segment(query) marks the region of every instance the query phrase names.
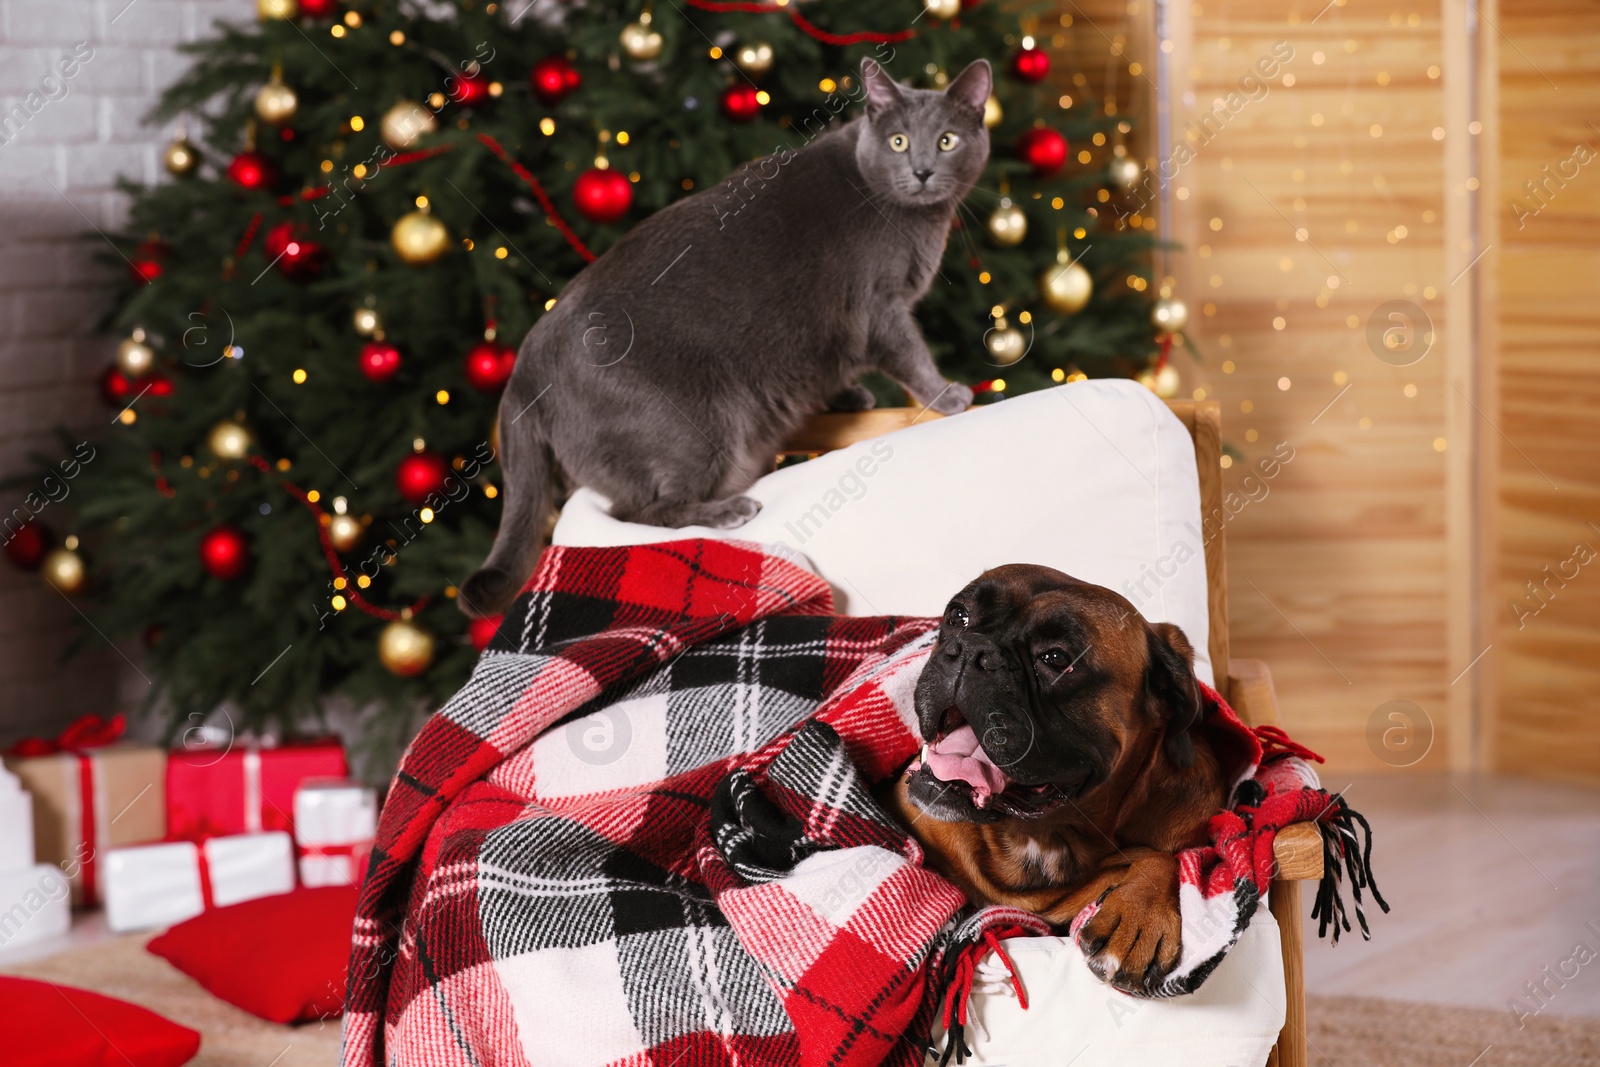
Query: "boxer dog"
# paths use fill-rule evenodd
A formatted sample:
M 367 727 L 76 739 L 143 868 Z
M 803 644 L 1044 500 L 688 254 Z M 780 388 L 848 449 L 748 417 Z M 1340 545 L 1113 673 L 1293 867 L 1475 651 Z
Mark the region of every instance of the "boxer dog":
M 938 638 L 914 692 L 924 753 L 892 787 L 889 805 L 923 846 L 930 865 L 963 889 L 973 903 L 1018 906 L 1065 928 L 1088 903 L 1100 906 L 1078 936 L 1093 973 L 1125 993 L 1153 992 L 1178 963 L 1180 944 L 1177 850 L 1205 843 L 1208 819 L 1226 804 L 1228 785 L 1213 752 L 1190 733 L 1202 714 L 1191 645 L 1177 626 L 1148 623 L 1123 596 L 1040 565 L 1007 565 L 987 571 L 949 601 Z

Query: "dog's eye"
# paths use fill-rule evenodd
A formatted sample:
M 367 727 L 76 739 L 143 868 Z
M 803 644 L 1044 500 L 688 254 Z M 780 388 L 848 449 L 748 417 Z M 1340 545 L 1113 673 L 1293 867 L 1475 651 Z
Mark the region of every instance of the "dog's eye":
M 966 627 L 969 621 L 969 615 L 966 609 L 958 604 L 953 604 L 947 609 L 945 620 L 949 625 L 960 627 Z
M 952 132 L 947 131 L 941 135 L 938 141 L 938 146 L 941 151 L 947 152 L 953 150 L 959 143 L 960 139 L 958 135 Z
M 1065 650 L 1058 648 L 1050 648 L 1039 654 L 1038 659 L 1051 668 L 1058 671 L 1071 671 L 1073 662 Z
M 909 144 L 909 139 L 904 133 L 897 133 L 890 136 L 889 143 L 893 151 L 900 153 L 907 151 Z

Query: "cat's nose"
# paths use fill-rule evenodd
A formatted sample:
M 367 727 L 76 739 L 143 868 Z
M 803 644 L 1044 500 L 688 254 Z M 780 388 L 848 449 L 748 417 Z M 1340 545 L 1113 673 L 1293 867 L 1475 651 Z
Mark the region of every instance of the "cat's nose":
M 919 169 L 913 171 L 914 176 L 924 185 L 932 175 L 934 170 L 928 169 Z

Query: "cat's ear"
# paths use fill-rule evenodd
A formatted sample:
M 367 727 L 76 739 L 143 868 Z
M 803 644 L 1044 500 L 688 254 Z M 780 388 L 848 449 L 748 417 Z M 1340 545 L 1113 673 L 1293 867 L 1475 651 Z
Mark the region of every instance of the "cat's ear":
M 863 58 L 860 69 L 861 77 L 865 92 L 867 111 L 869 116 L 875 116 L 902 102 L 900 88 L 875 60 L 869 58 Z
M 947 97 L 971 109 L 982 112 L 992 91 L 992 70 L 987 60 L 979 59 L 970 64 L 948 86 L 946 90 Z

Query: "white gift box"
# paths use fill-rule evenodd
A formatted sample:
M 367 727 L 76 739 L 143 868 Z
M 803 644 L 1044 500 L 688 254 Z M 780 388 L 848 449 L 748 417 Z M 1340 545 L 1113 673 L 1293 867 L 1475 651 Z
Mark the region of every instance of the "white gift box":
M 261 897 L 289 892 L 295 888 L 293 846 L 288 833 L 276 831 L 209 838 L 203 842 L 169 842 L 111 850 L 105 859 L 104 894 L 107 925 L 116 932 L 171 925 L 196 916 L 211 907 L 222 907 Z
M 0 873 L 31 869 L 35 862 L 32 797 L 22 786 L 19 777 L 0 767 Z
M 63 871 L 53 864 L 31 864 L 26 866 L 0 871 L 0 949 L 7 949 L 67 933 L 71 922 L 71 885 Z
M 355 884 L 362 878 L 376 829 L 377 813 L 376 793 L 371 788 L 346 779 L 311 779 L 302 783 L 295 793 L 294 810 L 296 840 L 300 849 L 299 870 L 301 883 L 308 887 Z

